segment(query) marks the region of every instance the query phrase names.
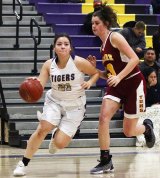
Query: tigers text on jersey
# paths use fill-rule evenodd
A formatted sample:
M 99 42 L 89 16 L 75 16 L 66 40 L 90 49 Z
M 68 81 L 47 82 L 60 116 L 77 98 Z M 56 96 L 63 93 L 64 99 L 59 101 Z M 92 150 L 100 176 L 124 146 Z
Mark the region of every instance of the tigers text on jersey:
M 84 81 L 84 76 L 86 75 L 80 71 L 79 71 L 74 62 L 72 57 L 70 55 L 70 57 L 65 67 L 66 68 L 61 69 L 58 67 L 56 63 L 56 59 L 53 59 L 51 65 L 50 71 L 50 75 L 52 90 L 52 94 L 54 98 L 62 100 L 72 100 L 80 97 L 85 95 L 85 91 L 81 86 L 81 85 Z

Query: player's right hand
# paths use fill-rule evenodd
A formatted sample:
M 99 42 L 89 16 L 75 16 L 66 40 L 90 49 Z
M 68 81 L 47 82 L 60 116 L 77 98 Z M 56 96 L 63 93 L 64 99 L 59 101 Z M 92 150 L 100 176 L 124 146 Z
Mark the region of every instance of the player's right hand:
M 34 76 L 36 77 L 28 77 L 25 79 L 31 79 L 40 81 L 38 77 Z

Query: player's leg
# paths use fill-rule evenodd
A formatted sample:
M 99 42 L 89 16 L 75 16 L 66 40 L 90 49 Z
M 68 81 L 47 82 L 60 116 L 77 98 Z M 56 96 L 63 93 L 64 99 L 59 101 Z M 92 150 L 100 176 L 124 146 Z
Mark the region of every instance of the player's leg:
M 136 118 L 128 118 L 124 117 L 123 124 L 123 130 L 124 134 L 128 137 L 137 136 L 143 134 L 145 131 L 145 126 L 143 125 L 136 124 L 138 123 L 138 119 Z
M 37 151 L 41 144 L 44 139 L 48 133 L 52 130 L 54 126 L 50 123 L 44 120 L 41 120 L 36 130 L 31 136 L 27 143 L 27 147 L 25 151 L 25 153 L 21 161 L 19 161 L 19 162 L 13 173 L 14 176 L 22 176 L 26 174 L 26 169 L 29 162 L 32 157 L 36 151 Z
M 36 131 L 34 132 L 30 138 L 27 143 L 27 148 L 25 152 L 24 156 L 31 159 L 34 153 L 37 151 L 41 144 L 44 139 L 48 133 L 52 130 L 54 126 L 50 123 L 44 120 L 41 120 L 38 126 Z
M 99 174 L 107 172 L 111 172 L 114 170 L 112 162 L 112 156 L 109 151 L 110 147 L 110 142 L 109 127 L 110 121 L 113 116 L 118 109 L 119 109 L 120 105 L 119 103 L 110 99 L 103 99 L 103 100 L 100 113 L 99 122 L 98 132 L 100 148 L 101 151 L 100 156 L 100 163 L 89 172 L 92 174 Z
M 57 152 L 58 150 L 58 149 L 55 144 L 54 142 L 54 138 L 56 133 L 58 130 L 57 126 L 56 129 L 55 127 L 52 131 L 52 133 L 49 145 L 49 150 L 48 150 L 50 154 L 53 154 Z
M 22 176 L 26 174 L 26 172 L 25 170 L 29 162 L 33 155 L 37 150 L 44 139 L 49 132 L 54 129 L 56 125 L 58 125 L 59 122 L 61 117 L 61 112 L 59 104 L 55 103 L 58 101 L 54 101 L 54 103 L 51 98 L 51 90 L 50 90 L 48 91 L 47 91 L 45 99 L 45 104 L 43 108 L 43 113 L 37 112 L 37 117 L 40 122 L 36 130 L 32 135 L 29 140 L 27 144 L 27 147 L 23 158 L 21 159 L 23 160 L 19 162 L 15 170 L 14 171 L 14 176 Z
M 62 111 L 63 115 L 59 124 L 57 127 L 57 129 L 54 129 L 49 146 L 49 153 L 53 154 L 59 150 L 57 149 L 62 149 L 68 146 L 68 145 L 73 137 L 76 133 L 81 123 L 84 118 L 85 110 L 85 106 L 82 102 L 81 104 L 81 100 L 78 99 L 77 103 L 80 103 L 78 107 L 76 105 L 76 107 L 71 109 L 70 107 L 66 108 Z M 75 102 L 74 100 L 73 102 Z
M 54 132 L 56 133 L 52 135 L 52 138 L 49 145 L 49 153 L 53 154 L 57 152 L 57 151 L 66 147 L 67 147 L 70 142 L 72 138 L 72 137 L 68 135 L 59 129 L 58 129 Z
M 133 85 L 132 90 L 130 90 L 129 96 L 126 101 L 124 105 L 124 113 L 123 130 L 125 135 L 129 137 L 133 136 L 137 136 L 143 134 L 144 134 L 146 141 L 147 146 L 150 148 L 154 146 L 155 142 L 155 136 L 153 130 L 153 124 L 151 120 L 149 119 L 145 119 L 142 125 L 137 124 L 139 116 L 144 113 L 145 109 L 145 95 L 143 81 L 142 81 L 136 86 L 137 85 Z
M 123 127 L 124 134 L 128 137 L 136 136 L 144 134 L 145 139 L 146 141 L 146 145 L 150 148 L 152 148 L 154 146 L 155 142 L 155 135 L 153 129 L 153 124 L 151 120 L 149 119 L 145 119 L 142 125 L 137 124 L 138 120 L 137 118 L 132 119 L 124 118 Z

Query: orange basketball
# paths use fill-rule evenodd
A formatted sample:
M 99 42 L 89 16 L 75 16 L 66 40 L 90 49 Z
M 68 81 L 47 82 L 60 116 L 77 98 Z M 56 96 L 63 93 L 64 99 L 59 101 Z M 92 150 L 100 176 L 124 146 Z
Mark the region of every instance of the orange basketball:
M 41 81 L 39 81 L 36 79 L 29 78 L 31 79 L 26 79 L 26 80 L 22 82 L 19 88 L 19 93 L 22 99 L 27 102 L 29 103 L 33 103 L 36 102 L 42 97 L 43 93 L 43 88 L 40 82 Z

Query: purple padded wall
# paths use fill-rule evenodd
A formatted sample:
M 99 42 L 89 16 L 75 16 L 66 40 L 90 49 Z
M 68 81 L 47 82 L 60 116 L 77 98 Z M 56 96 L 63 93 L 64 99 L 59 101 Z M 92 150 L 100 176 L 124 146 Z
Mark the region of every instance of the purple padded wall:
M 47 23 L 50 24 L 83 24 L 84 20 L 85 20 L 86 14 L 74 13 L 60 13 L 62 14 L 58 13 L 47 13 L 43 15 L 45 16 L 44 17 Z
M 135 4 L 150 4 L 151 2 L 151 0 L 135 0 Z
M 83 27 L 83 24 L 58 24 L 54 25 L 54 23 L 52 26 L 54 31 L 56 32 L 54 33 L 60 32 L 60 33 L 65 31 L 67 33 L 70 35 L 82 35 L 83 33 L 83 29 L 82 31 Z
M 96 47 L 100 47 L 98 48 L 100 49 L 101 43 L 99 39 L 98 39 L 94 36 L 80 35 L 81 36 L 77 35 L 79 36 L 75 35 L 70 35 L 72 39 L 73 43 L 74 46 L 83 47 L 94 47 L 92 46 Z M 98 51 L 100 52 L 100 50 Z
M 40 2 L 44 2 L 49 3 L 52 1 L 50 0 L 27 0 L 30 2 L 28 3 L 36 4 Z
M 157 24 L 160 25 L 160 14 L 156 14 L 157 16 Z
M 78 4 L 74 3 L 37 3 L 36 7 L 38 11 L 38 12 L 43 13 L 81 13 L 81 11 L 82 5 L 77 3 Z

